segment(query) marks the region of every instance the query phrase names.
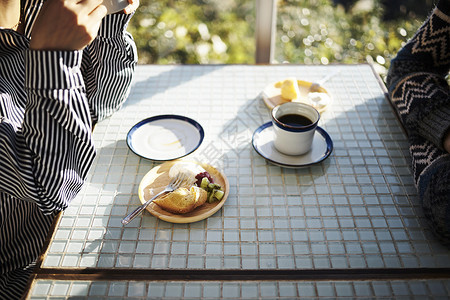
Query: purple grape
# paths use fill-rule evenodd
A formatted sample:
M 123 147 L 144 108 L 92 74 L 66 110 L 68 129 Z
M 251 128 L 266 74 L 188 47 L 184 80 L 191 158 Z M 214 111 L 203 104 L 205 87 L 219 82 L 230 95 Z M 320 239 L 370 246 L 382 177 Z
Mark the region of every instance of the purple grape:
M 196 175 L 195 178 L 197 181 L 196 180 L 196 185 L 200 187 L 201 183 L 203 178 L 206 177 L 209 181 L 210 183 L 214 183 L 214 181 L 210 174 L 209 173 L 205 171 L 206 172 L 202 172 Z

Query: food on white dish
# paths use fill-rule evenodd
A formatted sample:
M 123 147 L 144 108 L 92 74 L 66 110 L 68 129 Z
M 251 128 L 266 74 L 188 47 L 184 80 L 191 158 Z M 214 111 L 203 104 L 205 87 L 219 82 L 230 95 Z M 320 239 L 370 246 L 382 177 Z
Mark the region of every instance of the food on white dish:
M 328 105 L 331 101 L 331 100 L 330 96 L 326 93 L 320 92 L 312 92 L 307 95 L 307 98 L 309 102 L 309 104 L 313 106 L 317 109 L 321 109 Z
M 262 93 L 262 99 L 270 109 L 274 108 L 277 105 L 288 102 L 298 102 L 307 104 L 312 106 L 322 113 L 331 103 L 332 99 L 329 93 L 321 85 L 312 89 L 313 83 L 301 80 L 297 80 L 294 76 L 289 78 L 276 82 L 267 86 Z
M 281 96 L 285 99 L 292 101 L 298 100 L 300 97 L 300 92 L 297 80 L 296 78 L 288 78 L 282 82 L 280 87 L 281 89 Z

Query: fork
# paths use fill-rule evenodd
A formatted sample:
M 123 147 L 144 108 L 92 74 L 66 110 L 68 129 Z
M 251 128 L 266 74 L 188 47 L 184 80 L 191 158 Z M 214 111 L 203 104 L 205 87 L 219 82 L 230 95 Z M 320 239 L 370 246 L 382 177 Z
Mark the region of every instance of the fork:
M 166 194 L 175 190 L 180 187 L 182 183 L 186 181 L 189 177 L 189 175 L 185 173 L 181 172 L 180 172 L 173 178 L 165 188 L 165 189 L 154 196 L 143 204 L 137 208 L 123 219 L 122 222 L 123 225 L 127 225 L 132 220 L 140 213 L 155 199 L 164 194 Z
M 321 86 L 322 85 L 331 78 L 336 75 L 340 73 L 340 70 L 337 70 L 331 73 L 330 73 L 318 81 L 312 83 L 308 90 L 308 93 L 313 92 L 317 92 Z

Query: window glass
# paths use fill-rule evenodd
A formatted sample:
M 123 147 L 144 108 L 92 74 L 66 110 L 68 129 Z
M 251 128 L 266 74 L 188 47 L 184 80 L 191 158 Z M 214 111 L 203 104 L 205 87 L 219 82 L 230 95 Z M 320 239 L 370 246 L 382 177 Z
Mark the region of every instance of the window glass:
M 284 62 L 314 64 L 345 63 L 356 63 L 369 62 L 374 63 L 381 73 L 385 72 L 390 59 L 399 49 L 406 40 L 412 36 L 431 10 L 434 2 L 430 0 L 300 0 L 277 0 L 277 27 L 276 31 L 274 63 Z
M 128 30 L 132 33 L 137 45 L 140 64 L 203 64 L 226 63 L 254 63 L 255 43 L 254 33 L 255 15 L 255 0 L 141 0 L 139 9 L 131 20 Z

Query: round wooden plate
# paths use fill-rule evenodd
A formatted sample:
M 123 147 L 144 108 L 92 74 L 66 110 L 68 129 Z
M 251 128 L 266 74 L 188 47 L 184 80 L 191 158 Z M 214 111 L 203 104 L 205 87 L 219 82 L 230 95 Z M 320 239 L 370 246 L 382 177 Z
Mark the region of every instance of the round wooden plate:
M 260 95 L 266 105 L 269 109 L 273 109 L 276 106 L 283 103 L 289 102 L 291 101 L 286 99 L 281 96 L 281 85 L 283 81 L 280 81 L 267 85 Z M 309 89 L 313 83 L 311 82 L 301 80 L 297 80 L 299 88 L 300 94 L 300 101 L 309 104 L 313 106 L 320 112 L 325 111 L 327 107 L 329 107 L 332 102 L 332 98 L 326 89 L 321 86 L 318 88 L 316 92 L 325 93 L 329 96 L 331 101 L 326 105 L 322 107 L 317 107 L 313 102 L 309 100 L 307 96 L 309 92 Z
M 179 162 L 185 162 L 196 163 L 205 169 L 212 177 L 215 183 L 221 185 L 224 192 L 224 196 L 221 201 L 216 201 L 212 203 L 207 202 L 203 205 L 186 214 L 175 214 L 164 210 L 154 203 L 150 203 L 147 207 L 147 210 L 154 216 L 162 220 L 173 223 L 190 223 L 199 221 L 209 217 L 215 213 L 224 205 L 229 193 L 229 183 L 226 176 L 211 165 L 206 164 L 195 161 L 179 160 L 172 161 L 169 161 L 153 168 L 144 176 L 140 183 L 138 190 L 139 200 L 143 203 L 164 189 L 170 181 L 169 171 L 173 165 Z

